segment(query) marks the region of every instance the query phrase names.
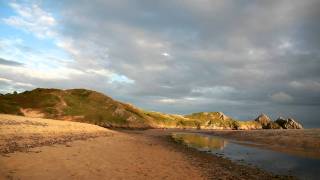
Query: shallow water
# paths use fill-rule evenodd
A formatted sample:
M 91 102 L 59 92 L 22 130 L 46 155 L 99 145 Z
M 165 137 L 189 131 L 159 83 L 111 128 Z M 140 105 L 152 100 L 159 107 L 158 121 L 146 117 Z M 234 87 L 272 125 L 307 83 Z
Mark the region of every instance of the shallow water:
M 320 159 L 315 159 L 291 155 L 283 153 L 265 149 L 237 141 L 230 140 L 215 136 L 198 133 L 175 133 L 171 135 L 175 140 L 186 145 L 190 147 L 195 148 L 201 151 L 205 151 L 215 155 L 222 156 L 242 164 L 246 164 L 253 165 L 267 171 L 272 172 L 277 174 L 288 175 L 292 175 L 297 177 L 300 179 L 319 179 L 320 173 Z

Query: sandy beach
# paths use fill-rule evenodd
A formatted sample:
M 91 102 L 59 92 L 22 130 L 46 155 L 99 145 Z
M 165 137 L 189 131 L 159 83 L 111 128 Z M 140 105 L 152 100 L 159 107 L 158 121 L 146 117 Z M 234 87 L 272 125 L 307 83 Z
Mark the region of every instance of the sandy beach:
M 175 143 L 167 136 L 170 131 L 159 130 L 133 131 L 124 130 L 118 131 L 105 129 L 97 126 L 80 123 L 69 122 L 35 118 L 28 118 L 16 116 L 4 115 L 0 115 L 1 133 L 0 140 L 1 138 L 0 175 L 0 179 L 290 179 L 290 177 L 276 176 L 253 167 L 235 164 L 229 160 L 197 151 Z

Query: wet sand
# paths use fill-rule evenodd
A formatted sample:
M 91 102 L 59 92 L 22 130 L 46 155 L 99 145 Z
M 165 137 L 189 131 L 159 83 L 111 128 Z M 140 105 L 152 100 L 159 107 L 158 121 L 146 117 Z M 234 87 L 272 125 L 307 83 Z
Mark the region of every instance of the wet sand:
M 3 149 L 9 144 L 15 144 L 8 150 L 2 150 L 0 158 L 0 179 L 286 179 L 291 177 L 276 176 L 253 167 L 244 166 L 233 163 L 229 160 L 214 156 L 201 152 L 176 144 L 167 136 L 170 131 L 157 130 L 135 131 L 119 131 L 103 129 L 97 126 L 89 125 L 78 123 L 39 119 L 0 115 L 0 140 Z M 34 129 L 38 129 L 35 134 Z M 73 138 L 73 136 L 78 137 L 82 138 Z M 41 125 L 38 123 L 47 123 Z

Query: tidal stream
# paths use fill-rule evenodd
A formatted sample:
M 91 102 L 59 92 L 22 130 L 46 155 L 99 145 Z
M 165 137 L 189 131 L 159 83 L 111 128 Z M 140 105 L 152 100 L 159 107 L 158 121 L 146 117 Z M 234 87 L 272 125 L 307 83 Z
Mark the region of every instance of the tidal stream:
M 204 151 L 215 155 L 224 157 L 241 164 L 252 165 L 262 169 L 276 174 L 287 175 L 292 175 L 301 179 L 319 179 L 320 173 L 320 159 L 316 159 L 291 155 L 285 153 L 264 149 L 260 147 L 254 146 L 254 144 L 245 143 L 238 141 L 231 140 L 220 137 L 205 134 L 197 133 L 173 133 L 172 136 L 177 142 L 184 144 L 188 146 L 196 149 L 200 151 Z

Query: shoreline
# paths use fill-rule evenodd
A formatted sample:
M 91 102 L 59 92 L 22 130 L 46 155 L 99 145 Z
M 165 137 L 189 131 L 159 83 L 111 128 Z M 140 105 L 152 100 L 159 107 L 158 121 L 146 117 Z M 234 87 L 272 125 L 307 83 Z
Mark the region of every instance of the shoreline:
M 206 153 L 175 143 L 168 135 L 173 130 L 150 129 L 152 130 L 119 130 L 115 131 L 88 124 L 44 119 L 2 115 L 0 118 L 0 128 L 1 132 L 0 137 L 0 145 L 4 146 L 10 141 L 26 149 L 13 148 L 12 151 L 4 151 L 0 157 L 0 179 L 47 179 L 48 177 L 52 179 L 108 179 L 112 178 L 117 179 L 295 179 L 290 176 L 280 176 L 269 173 L 254 167 L 238 164 L 227 159 Z M 9 137 L 19 137 L 17 139 Z
M 314 129 L 292 130 L 259 130 L 237 131 L 231 131 L 227 130 L 219 131 L 220 130 L 212 131 L 208 131 L 198 132 L 200 133 L 217 136 L 231 140 L 234 140 L 241 144 L 242 143 L 250 146 L 254 146 L 275 151 L 303 157 L 315 158 L 320 159 L 320 131 L 319 127 Z
M 103 136 L 80 140 L 69 141 L 68 144 L 41 144 L 41 146 L 30 148 L 26 151 L 5 154 L 4 159 L 14 157 L 19 157 L 19 159 L 15 159 L 12 167 L 18 168 L 22 166 L 23 172 L 15 171 L 11 174 L 12 170 L 7 169 L 7 179 L 19 178 L 24 179 L 25 175 L 34 179 L 41 179 L 33 172 L 38 171 L 43 171 L 44 169 L 38 166 L 34 168 L 34 162 L 30 161 L 19 161 L 27 157 L 34 159 L 40 157 L 47 158 L 46 155 L 54 155 L 53 151 L 58 151 L 61 156 L 62 151 L 71 150 L 72 153 L 76 151 L 81 151 L 82 147 L 78 146 L 79 142 L 83 146 L 90 146 L 98 140 L 101 142 L 111 138 L 118 138 L 116 141 L 122 140 L 124 138 L 136 139 L 140 139 L 139 146 L 143 147 L 147 152 L 154 146 L 160 147 L 169 152 L 174 152 L 174 156 L 169 157 L 175 160 L 175 156 L 179 154 L 182 158 L 176 163 L 183 167 L 186 165 L 186 169 L 183 173 L 194 172 L 189 176 L 193 178 L 187 178 L 186 174 L 177 174 L 176 173 L 176 166 L 166 162 L 166 166 L 160 165 L 162 169 L 169 170 L 167 179 L 175 179 L 171 177 L 176 174 L 179 179 L 183 177 L 187 179 L 267 179 L 295 179 L 291 176 L 276 175 L 252 166 L 238 164 L 228 159 L 203 152 L 198 151 L 192 148 L 176 143 L 167 135 L 151 134 L 144 134 L 144 132 L 140 130 L 138 131 L 126 130 L 124 131 L 119 131 L 115 136 Z M 154 179 L 163 179 L 154 176 L 146 174 L 146 166 L 140 166 L 139 173 L 143 172 L 143 177 L 139 175 L 131 176 L 130 174 L 132 170 L 137 168 L 130 165 L 130 169 L 125 168 L 128 174 L 122 174 L 120 175 L 116 173 L 112 176 L 130 179 L 139 179 L 144 177 L 148 177 Z M 66 172 L 59 172 L 65 175 L 58 178 L 66 179 L 73 178 Z M 163 153 L 154 152 L 155 150 L 153 147 L 152 153 L 161 156 L 157 158 L 162 158 Z M 154 163 L 159 163 L 158 160 L 149 157 L 148 160 Z M 48 167 L 55 166 L 66 162 L 55 162 Z M 109 167 L 104 171 L 109 172 L 114 172 L 112 167 Z M 53 174 L 46 168 L 46 170 L 45 176 Z M 71 171 L 83 171 L 83 169 L 72 169 Z M 78 150 L 73 151 L 72 147 L 78 147 Z M 98 177 L 103 179 L 107 179 L 111 176 L 106 177 Z M 87 161 L 87 158 L 81 158 L 81 160 Z M 89 175 L 94 177 L 98 174 L 91 174 Z M 25 169 L 25 163 L 29 163 Z M 81 179 L 81 176 L 74 179 Z M 83 153 L 79 153 L 80 157 Z M 180 162 L 183 158 L 184 162 Z M 112 164 L 117 162 L 112 161 Z M 133 144 L 129 143 L 131 147 Z M 120 140 L 119 137 L 123 137 Z M 166 159 L 167 162 L 170 159 Z
M 136 132 L 129 130 L 124 130 L 119 132 L 124 132 L 130 134 L 135 134 L 137 133 L 143 136 L 151 136 L 158 141 L 162 141 L 166 146 L 171 147 L 177 150 L 181 153 L 183 153 L 190 163 L 194 165 L 194 167 L 198 167 L 201 172 L 205 173 L 206 177 L 205 179 L 263 179 L 267 180 L 270 179 L 297 179 L 293 176 L 287 175 L 279 175 L 267 172 L 257 167 L 248 165 L 240 164 L 224 157 L 211 154 L 201 151 L 195 149 L 182 144 L 177 143 L 169 134 L 173 131 L 161 132 L 158 131 L 165 131 L 167 130 L 152 129 L 156 132 L 143 132 L 136 130 Z M 183 130 L 178 130 L 183 132 Z

